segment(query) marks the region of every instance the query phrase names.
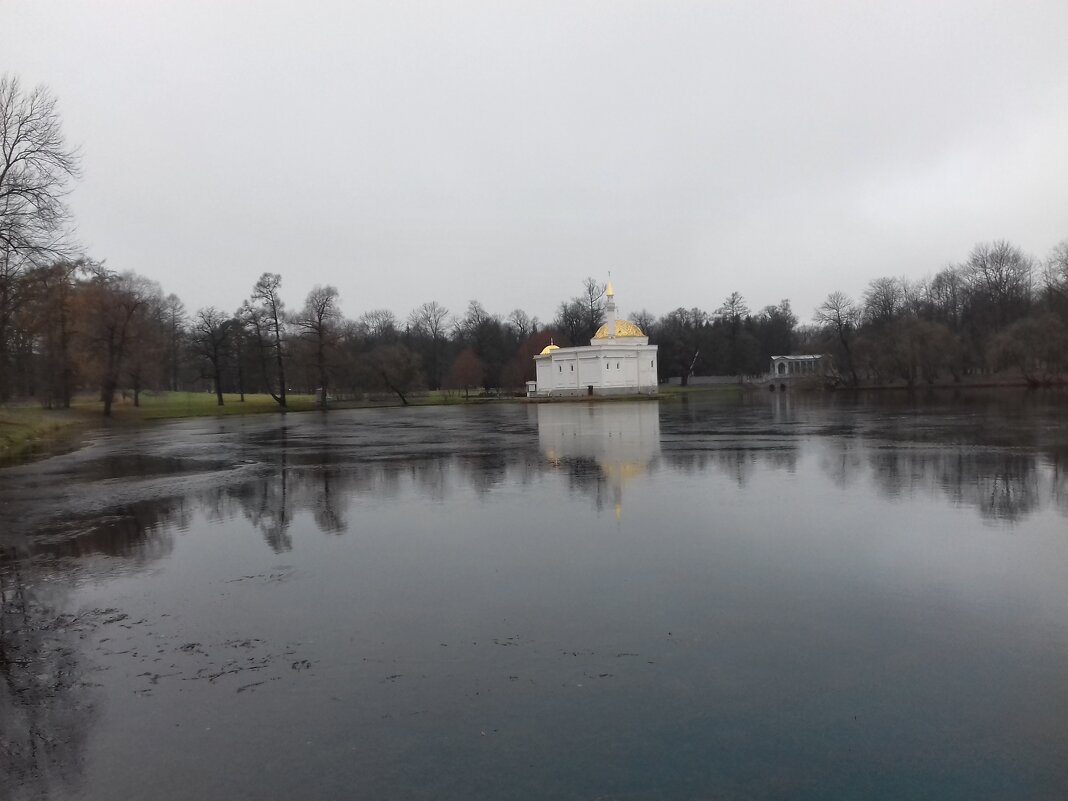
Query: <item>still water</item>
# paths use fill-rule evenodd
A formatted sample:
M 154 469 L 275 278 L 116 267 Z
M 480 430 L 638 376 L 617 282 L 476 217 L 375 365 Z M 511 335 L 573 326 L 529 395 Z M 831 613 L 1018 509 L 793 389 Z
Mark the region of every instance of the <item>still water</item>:
M 1061 394 L 810 400 L 778 395 L 738 401 L 651 402 L 373 410 L 189 422 L 99 434 L 77 452 L 0 472 L 0 799 L 1060 799 L 1068 797 L 1068 417 Z

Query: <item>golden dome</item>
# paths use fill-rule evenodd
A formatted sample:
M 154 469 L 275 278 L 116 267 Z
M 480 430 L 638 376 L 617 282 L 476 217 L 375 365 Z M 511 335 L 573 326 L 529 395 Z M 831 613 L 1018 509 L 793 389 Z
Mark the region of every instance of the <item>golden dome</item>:
M 550 343 L 541 351 L 539 355 L 545 355 L 551 353 L 551 352 L 559 349 L 559 347 L 554 344 Z
M 617 320 L 615 324 L 615 337 L 638 337 L 645 336 L 640 327 L 631 321 L 623 320 Z M 605 338 L 609 338 L 609 324 L 605 323 L 597 331 L 594 336 L 595 339 Z

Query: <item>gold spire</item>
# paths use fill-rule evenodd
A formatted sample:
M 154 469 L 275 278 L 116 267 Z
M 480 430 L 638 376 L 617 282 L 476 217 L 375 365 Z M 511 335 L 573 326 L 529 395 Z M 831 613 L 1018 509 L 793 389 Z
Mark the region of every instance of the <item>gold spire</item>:
M 610 273 L 606 288 L 606 294 L 608 298 L 613 298 L 615 293 L 614 294 L 614 289 L 611 280 Z

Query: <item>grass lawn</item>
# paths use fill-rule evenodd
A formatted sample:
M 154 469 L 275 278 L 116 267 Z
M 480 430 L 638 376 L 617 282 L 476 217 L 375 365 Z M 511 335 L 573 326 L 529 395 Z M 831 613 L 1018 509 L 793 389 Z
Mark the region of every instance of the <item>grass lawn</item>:
M 268 394 L 246 394 L 244 403 L 240 401 L 240 396 L 236 394 L 223 394 L 224 405 L 219 407 L 214 393 L 196 392 L 142 392 L 140 398 L 140 406 L 134 406 L 132 393 L 125 398 L 117 396 L 112 406 L 112 416 L 117 421 L 134 421 L 240 414 L 279 412 L 279 405 Z M 307 411 L 316 407 L 313 395 L 289 394 L 287 398 L 287 410 L 292 411 Z M 101 401 L 86 396 L 76 399 L 73 405 L 77 411 L 102 415 L 103 405 Z
M 0 465 L 20 460 L 55 441 L 79 425 L 82 416 L 75 412 L 46 410 L 36 406 L 0 406 Z
M 667 400 L 677 399 L 692 394 L 714 393 L 725 396 L 736 396 L 741 395 L 746 391 L 744 385 L 733 383 L 729 384 L 713 384 L 691 385 L 686 386 L 665 384 L 659 385 L 657 398 Z
M 0 465 L 20 461 L 60 443 L 77 433 L 104 424 L 103 403 L 89 395 L 76 397 L 69 410 L 49 410 L 34 404 L 20 404 L 0 406 Z M 269 395 L 247 395 L 243 404 L 237 395 L 224 395 L 225 406 L 219 408 L 214 394 L 187 392 L 163 392 L 159 393 L 142 393 L 139 406 L 135 407 L 131 396 L 116 398 L 112 408 L 112 424 L 135 423 L 152 420 L 225 415 L 276 412 L 279 407 Z M 304 411 L 316 408 L 312 395 L 290 395 L 287 399 L 290 411 Z

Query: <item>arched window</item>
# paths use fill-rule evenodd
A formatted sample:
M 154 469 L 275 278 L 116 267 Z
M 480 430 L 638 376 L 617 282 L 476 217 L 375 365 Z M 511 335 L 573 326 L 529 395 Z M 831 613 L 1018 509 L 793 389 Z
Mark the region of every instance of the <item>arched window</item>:
M 571 364 L 570 367 L 570 371 L 574 372 L 574 364 Z

